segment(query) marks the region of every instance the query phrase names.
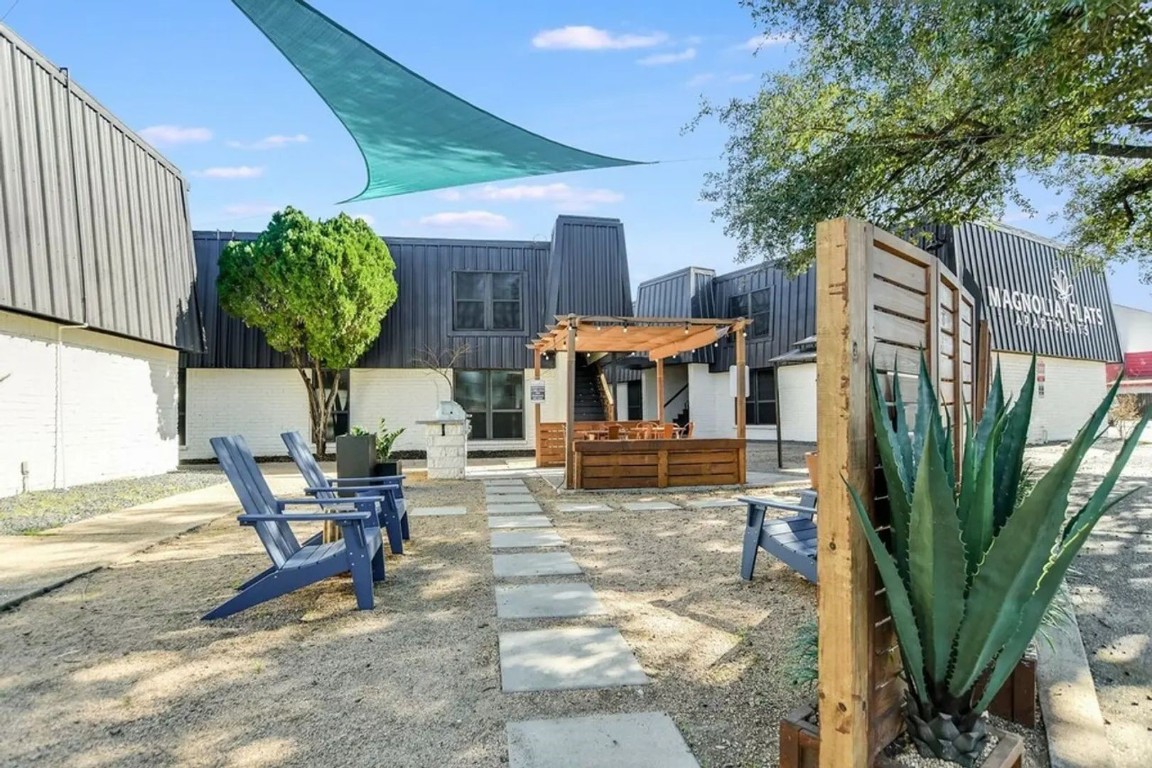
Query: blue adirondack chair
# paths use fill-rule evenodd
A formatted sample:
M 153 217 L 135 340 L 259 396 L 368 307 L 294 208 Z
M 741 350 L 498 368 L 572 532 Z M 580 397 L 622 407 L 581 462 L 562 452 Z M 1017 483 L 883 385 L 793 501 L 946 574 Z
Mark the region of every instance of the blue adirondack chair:
M 410 539 L 410 535 L 406 504 L 403 492 L 404 475 L 363 478 L 328 478 L 321 469 L 304 437 L 299 432 L 290 431 L 280 434 L 290 455 L 306 482 L 305 494 L 327 499 L 338 498 L 340 492 L 353 493 L 359 499 L 374 501 L 380 518 L 380 525 L 387 531 L 390 548 L 393 554 L 403 554 L 403 542 Z
M 383 544 L 377 515 L 370 500 L 305 498 L 299 499 L 277 499 L 271 491 L 242 436 L 212 438 L 210 442 L 223 470 L 240 500 L 245 513 L 238 516 L 239 524 L 253 527 L 272 561 L 272 567 L 244 585 L 238 594 L 204 616 L 204 620 L 222 618 L 334 575 L 350 571 L 359 610 L 366 610 L 374 607 L 373 582 L 385 579 Z M 329 544 L 300 544 L 291 530 L 290 522 L 333 521 L 341 526 L 343 538 Z M 338 509 L 334 512 L 292 512 L 287 509 L 298 504 Z
M 747 506 L 747 517 L 743 543 L 741 577 L 745 580 L 752 579 L 758 553 L 760 548 L 779 559 L 812 583 L 817 582 L 817 528 L 815 520 L 817 497 L 815 490 L 802 491 L 800 504 L 789 504 L 768 499 L 749 497 L 740 498 Z M 766 512 L 768 508 L 795 513 L 791 517 L 780 519 L 766 519 Z

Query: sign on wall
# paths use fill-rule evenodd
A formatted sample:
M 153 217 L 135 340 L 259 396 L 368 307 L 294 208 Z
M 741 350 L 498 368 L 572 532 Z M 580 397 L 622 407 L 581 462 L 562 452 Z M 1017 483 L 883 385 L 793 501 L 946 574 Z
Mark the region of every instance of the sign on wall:
M 533 403 L 542 403 L 546 401 L 546 389 L 544 381 L 539 379 L 534 379 L 529 382 L 529 400 Z
M 1074 283 L 1065 270 L 1058 268 L 1051 271 L 1049 290 L 1044 294 L 1006 289 L 996 285 L 987 285 L 985 292 L 990 308 L 1009 312 L 1015 324 L 1042 330 L 1087 336 L 1092 330 L 1105 325 L 1104 308 L 1091 303 L 1081 303 L 1076 300 Z

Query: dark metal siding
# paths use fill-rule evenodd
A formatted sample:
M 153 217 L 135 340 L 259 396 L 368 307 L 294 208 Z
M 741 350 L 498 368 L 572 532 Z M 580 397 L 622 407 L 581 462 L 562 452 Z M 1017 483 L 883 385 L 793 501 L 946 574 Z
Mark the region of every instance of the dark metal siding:
M 618 317 L 633 316 L 631 292 L 623 224 L 617 219 L 559 216 L 554 228 L 547 286 L 545 317 L 549 325 L 557 314 L 598 315 Z
M 768 367 L 772 358 L 789 351 L 794 343 L 815 334 L 815 285 L 814 268 L 799 276 L 791 277 L 784 271 L 767 265 L 762 265 L 715 277 L 712 281 L 715 311 L 720 318 L 728 315 L 729 298 L 765 288 L 773 288 L 772 318 L 773 330 L 770 338 L 756 338 L 750 334 L 747 340 L 747 363 L 750 368 Z M 715 372 L 725 371 L 735 363 L 735 349 L 731 338 L 719 343 L 711 369 Z
M 399 297 L 382 322 L 381 334 L 357 365 L 361 367 L 414 368 L 413 357 L 429 348 L 439 354 L 466 343 L 470 350 L 463 363 L 468 368 L 523 369 L 532 367 L 532 354 L 527 345 L 544 327 L 543 301 L 551 246 L 546 242 L 481 241 L 385 238 L 396 266 Z M 236 368 L 291 367 L 287 358 L 268 347 L 263 332 L 247 327 L 220 309 L 216 287 L 219 254 L 230 239 L 250 240 L 258 236 L 254 233 L 196 232 L 195 239 L 199 271 L 198 292 L 205 315 L 208 355 L 188 357 L 189 367 Z M 522 313 L 525 325 L 522 333 L 457 333 L 452 330 L 453 270 L 514 271 L 524 273 Z
M 1056 244 L 1012 230 L 977 224 L 966 224 L 951 229 L 952 247 L 966 270 L 971 272 L 984 297 L 983 310 L 988 316 L 994 350 L 1027 353 L 1035 351 L 1038 355 L 1116 362 L 1122 358 L 1106 278 L 1102 272 L 1076 265 Z M 1098 309 L 1103 323 L 1074 323 L 1071 333 L 1063 322 L 1055 322 L 1047 315 L 1049 301 L 1059 305 L 1064 318 L 1070 316 L 1069 306 L 1058 300 L 1053 276 L 1062 271 L 1071 281 L 1071 304 Z M 1021 292 L 1039 297 L 1044 306 L 1041 313 L 1016 311 L 1003 305 L 995 307 L 991 295 L 996 289 Z M 1039 318 L 1044 327 L 1037 328 L 1032 321 Z
M 176 169 L 58 69 L 5 26 L 0 23 L 0 267 L 0 307 L 31 313 L 70 323 L 87 323 L 94 329 L 187 350 L 199 350 L 201 335 L 194 293 L 194 264 L 184 179 Z
M 713 285 L 715 273 L 711 270 L 694 267 L 684 269 L 646 281 L 639 286 L 635 312 L 637 317 L 708 318 L 716 318 Z M 677 362 L 713 363 L 715 350 L 710 346 L 676 358 Z

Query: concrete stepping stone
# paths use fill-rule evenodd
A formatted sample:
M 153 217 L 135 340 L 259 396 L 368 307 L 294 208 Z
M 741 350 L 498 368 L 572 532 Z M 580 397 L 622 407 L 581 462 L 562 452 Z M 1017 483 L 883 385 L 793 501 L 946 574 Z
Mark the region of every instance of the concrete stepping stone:
M 498 478 L 496 479 L 487 479 L 483 481 L 484 485 L 489 488 L 493 487 L 512 486 L 526 487 L 526 486 L 523 480 L 518 478 Z
M 619 631 L 614 628 L 565 627 L 561 628 L 499 633 L 499 648 L 502 688 L 506 692 L 581 689 L 645 684 L 650 681 Z
M 570 512 L 574 513 L 583 512 L 609 512 L 613 509 L 607 505 L 599 503 L 571 503 L 567 504 L 561 504 L 557 506 L 557 511 L 562 512 Z
M 502 502 L 498 503 L 487 503 L 487 510 L 488 514 L 537 514 L 542 513 L 542 509 L 538 503 L 534 502 L 529 503 L 527 502 L 507 503 Z
M 512 515 L 499 515 L 495 516 L 489 516 L 488 523 L 489 528 L 495 529 L 512 528 L 552 528 L 551 520 L 547 517 L 542 515 L 530 515 L 526 516 Z
M 530 494 L 524 493 L 522 494 L 494 495 L 486 495 L 485 500 L 487 504 L 499 504 L 518 503 L 533 504 L 537 503 L 536 498 Z
M 680 510 L 681 508 L 675 504 L 667 502 L 654 501 L 652 502 L 635 502 L 622 504 L 622 507 L 627 511 L 665 511 Z
M 604 607 L 590 585 L 581 583 L 545 583 L 545 584 L 499 585 L 495 588 L 498 617 L 506 619 L 531 618 L 550 618 L 592 616 L 606 613 Z
M 495 549 L 545 547 L 561 547 L 567 545 L 554 529 L 546 531 L 529 530 L 525 531 L 494 531 L 490 534 L 491 538 L 491 547 Z
M 649 712 L 513 722 L 505 725 L 510 768 L 670 768 L 700 768 L 683 737 L 669 716 L 661 712 Z
M 408 514 L 412 516 L 454 516 L 463 515 L 467 513 L 466 507 L 458 506 L 451 506 L 447 507 L 421 507 L 410 510 Z
M 735 499 L 694 499 L 686 502 L 689 507 L 698 509 L 731 508 L 744 507 L 746 504 Z
M 582 574 L 582 570 L 569 552 L 542 552 L 537 553 L 497 554 L 492 555 L 494 577 L 499 578 L 509 578 L 572 575 Z

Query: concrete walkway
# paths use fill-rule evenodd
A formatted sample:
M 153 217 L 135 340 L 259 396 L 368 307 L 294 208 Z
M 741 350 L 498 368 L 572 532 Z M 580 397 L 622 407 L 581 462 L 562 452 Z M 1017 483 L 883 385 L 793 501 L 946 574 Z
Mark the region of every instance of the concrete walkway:
M 171 496 L 156 501 L 73 523 L 32 536 L 0 536 L 0 549 L 3 564 L 0 568 L 0 610 L 5 610 L 92 572 L 111 565 L 147 548 L 178 535 L 202 526 L 221 516 L 237 514 L 240 505 L 230 486 L 224 482 L 215 486 Z M 272 491 L 278 495 L 288 495 L 302 488 L 302 478 L 293 472 L 278 472 L 268 478 Z
M 536 629 L 498 632 L 502 690 L 507 693 L 646 685 L 650 681 L 619 630 L 594 619 L 607 613 L 590 584 L 557 577 L 581 575 L 582 571 L 565 549 L 566 543 L 541 510 L 523 480 L 489 478 L 485 487 L 495 577 L 498 620 L 531 619 L 543 625 Z M 506 726 L 510 768 L 696 768 L 698 764 L 670 716 L 659 711 L 509 722 Z M 551 620 L 590 616 L 598 626 L 555 626 Z

